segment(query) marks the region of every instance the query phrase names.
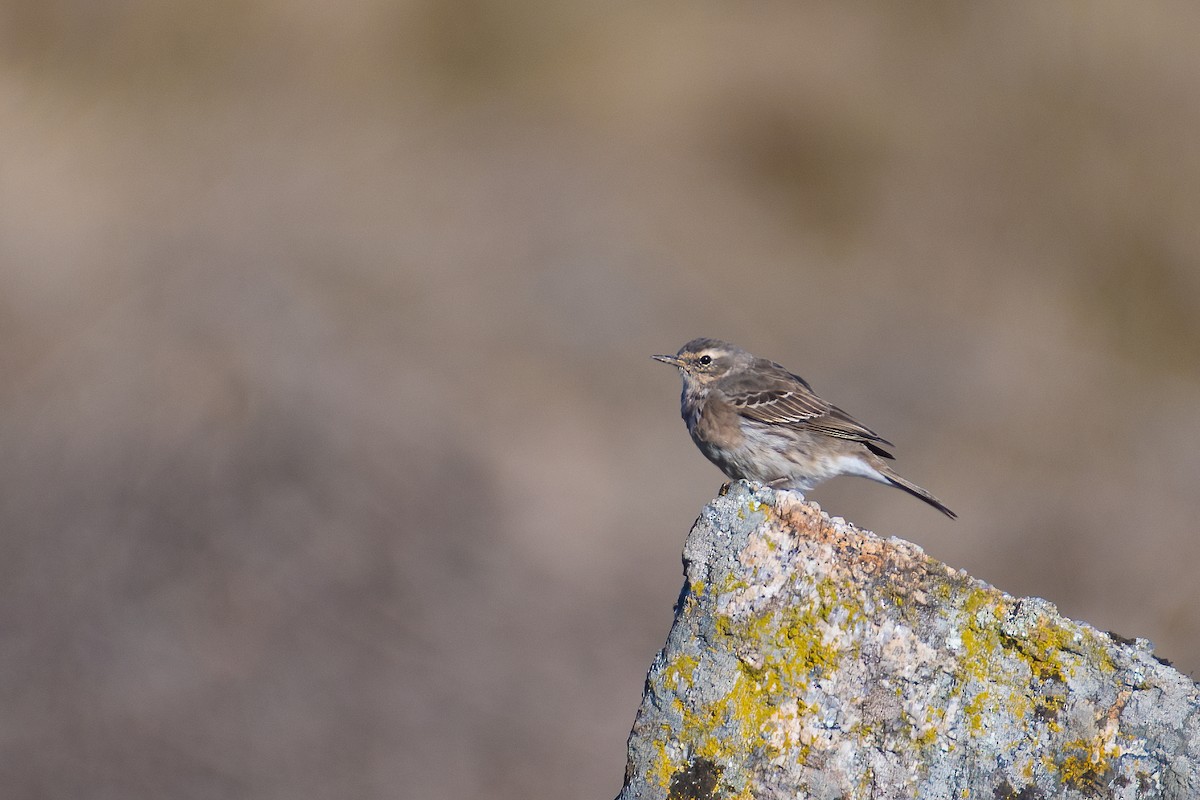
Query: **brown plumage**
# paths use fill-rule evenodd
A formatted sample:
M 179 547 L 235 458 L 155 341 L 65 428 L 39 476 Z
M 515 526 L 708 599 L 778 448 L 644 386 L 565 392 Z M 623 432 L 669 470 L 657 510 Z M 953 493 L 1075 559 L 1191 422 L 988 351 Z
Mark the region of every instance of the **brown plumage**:
M 652 358 L 678 367 L 684 383 L 680 411 L 698 448 L 730 478 L 751 480 L 805 491 L 836 475 L 857 475 L 899 488 L 915 496 L 953 518 L 957 515 L 929 492 L 899 476 L 886 461 L 894 457 L 885 448 L 893 445 L 843 410 L 819 397 L 805 380 L 772 361 L 758 357 L 734 345 L 719 340 L 702 338 L 686 343 L 675 356 L 656 355 Z

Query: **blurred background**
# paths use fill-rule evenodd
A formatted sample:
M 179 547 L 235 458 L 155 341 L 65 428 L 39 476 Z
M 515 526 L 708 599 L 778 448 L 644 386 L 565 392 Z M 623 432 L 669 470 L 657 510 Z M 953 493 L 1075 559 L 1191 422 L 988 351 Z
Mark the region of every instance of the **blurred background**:
M 786 365 L 897 444 L 899 470 L 960 512 L 956 524 L 901 492 L 847 477 L 812 493 L 825 509 L 885 535 L 899 535 L 1013 594 L 1045 596 L 1069 616 L 1157 643 L 1159 653 L 1193 676 L 1200 667 L 1200 138 L 1200 8 L 1194 4 L 595 3 L 498 0 L 307 2 L 9 0 L 0 10 L 0 779 L 9 798 L 596 798 L 616 795 L 646 670 L 669 630 L 685 533 L 724 478 L 695 451 L 678 416 L 679 377 L 648 358 L 700 335 L 726 338 Z

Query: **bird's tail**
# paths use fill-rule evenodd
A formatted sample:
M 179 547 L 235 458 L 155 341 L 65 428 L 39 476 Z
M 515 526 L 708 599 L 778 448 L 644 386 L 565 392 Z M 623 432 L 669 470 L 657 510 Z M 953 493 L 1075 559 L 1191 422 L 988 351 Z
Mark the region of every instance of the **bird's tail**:
M 923 488 L 901 477 L 885 464 L 875 462 L 874 467 L 883 477 L 887 483 L 916 497 L 934 507 L 952 519 L 956 519 L 957 515 L 936 497 Z

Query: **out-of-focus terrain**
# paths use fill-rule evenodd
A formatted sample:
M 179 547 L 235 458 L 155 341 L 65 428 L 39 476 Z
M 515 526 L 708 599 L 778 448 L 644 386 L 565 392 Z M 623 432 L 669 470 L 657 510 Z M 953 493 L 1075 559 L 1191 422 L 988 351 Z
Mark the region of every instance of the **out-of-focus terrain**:
M 681 579 L 679 550 L 690 523 L 723 478 L 690 444 L 677 413 L 678 377 L 648 357 L 699 335 L 722 336 L 785 364 L 897 444 L 898 468 L 960 512 L 956 524 L 900 492 L 845 478 L 812 493 L 826 509 L 885 535 L 899 535 L 1011 593 L 1045 596 L 1069 616 L 1158 643 L 1158 652 L 1194 676 L 1200 667 L 1200 126 L 1200 9 L 1173 5 L 551 3 L 520 0 L 331 3 L 16 0 L 0 10 L 0 779 L 9 798 L 591 798 L 615 795 L 646 668 L 665 636 Z

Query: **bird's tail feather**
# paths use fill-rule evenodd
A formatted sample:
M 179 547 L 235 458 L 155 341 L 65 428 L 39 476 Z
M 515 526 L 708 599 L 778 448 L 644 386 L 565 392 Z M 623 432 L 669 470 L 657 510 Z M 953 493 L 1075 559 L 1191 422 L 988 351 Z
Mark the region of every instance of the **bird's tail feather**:
M 906 492 L 922 500 L 940 511 L 952 519 L 956 519 L 957 515 L 936 497 L 923 488 L 899 476 L 888 466 L 876 463 L 875 468 L 880 472 L 889 484 Z

